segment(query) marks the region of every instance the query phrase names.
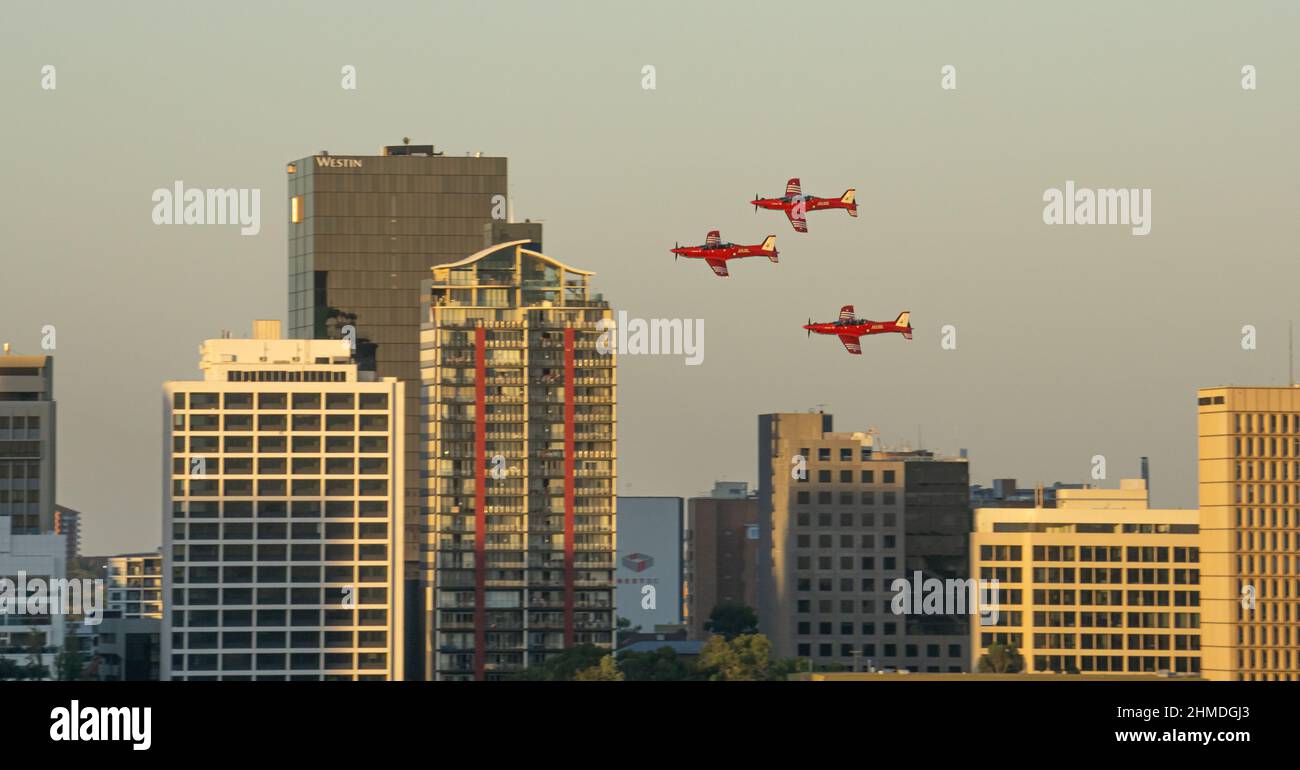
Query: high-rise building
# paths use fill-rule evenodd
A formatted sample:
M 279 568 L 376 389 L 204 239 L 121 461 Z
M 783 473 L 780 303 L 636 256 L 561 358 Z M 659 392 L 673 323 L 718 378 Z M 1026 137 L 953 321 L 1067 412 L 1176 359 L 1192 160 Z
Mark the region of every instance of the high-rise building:
M 810 658 L 817 664 L 895 668 L 929 672 L 960 672 L 968 668 L 969 618 L 965 613 L 893 613 L 894 580 L 967 580 L 969 567 L 969 473 L 966 458 L 943 458 L 924 451 L 888 451 L 878 446 L 873 432 L 833 432 L 832 416 L 821 412 L 759 415 L 758 513 L 760 529 L 758 602 L 761 631 L 770 636 L 776 656 Z
M 56 505 L 54 513 L 55 520 L 54 529 L 55 533 L 64 535 L 67 545 L 67 558 L 69 564 L 80 557 L 80 530 L 81 512 L 61 505 Z
M 163 605 L 162 598 L 162 551 L 119 554 L 107 558 L 106 571 L 108 610 L 118 613 L 118 617 L 126 619 L 141 618 L 161 618 Z
M 988 615 L 989 625 L 972 616 L 972 669 L 977 669 L 980 659 L 994 643 L 1015 647 L 1022 656 L 1025 673 L 1067 673 L 1100 674 L 1169 672 L 1194 675 L 1201 669 L 1201 602 L 1198 511 L 1149 509 L 1145 480 L 1123 480 L 1119 489 L 1059 489 L 1055 507 L 1000 507 L 975 509 L 975 532 L 971 535 L 972 577 L 982 581 L 997 581 L 997 613 Z
M 597 344 L 611 316 L 607 303 L 589 289 L 591 273 L 564 265 L 518 241 L 492 246 L 459 261 L 435 267 L 424 287 L 426 322 L 421 333 L 425 445 L 427 543 L 425 556 L 426 672 L 435 679 L 490 679 L 543 663 L 550 655 L 582 643 L 611 647 L 614 625 L 615 489 L 615 355 Z
M 710 496 L 691 498 L 688 503 L 685 545 L 686 621 L 691 639 L 704 639 L 708 634 L 704 627 L 715 607 L 721 604 L 740 604 L 757 610 L 757 561 L 759 539 L 758 504 L 745 482 L 717 482 Z
M 9 347 L 7 343 L 0 357 L 0 516 L 9 516 L 13 534 L 40 534 L 53 532 L 55 527 L 54 511 L 56 487 L 56 404 L 54 400 L 53 358 L 49 356 L 21 356 L 9 354 Z
M 301 339 L 354 339 L 356 356 L 362 370 L 374 370 L 382 377 L 395 377 L 407 384 L 408 505 L 418 500 L 419 383 L 420 282 L 428 279 L 430 266 L 459 260 L 483 247 L 485 229 L 506 222 L 507 159 L 499 157 L 457 157 L 435 152 L 431 145 L 386 146 L 378 156 L 316 154 L 289 163 L 289 335 Z
M 205 341 L 200 351 L 203 380 L 165 383 L 163 576 L 165 592 L 162 659 L 164 679 L 401 679 L 404 629 L 401 535 L 404 514 L 402 485 L 404 385 L 399 381 L 358 371 L 346 340 L 280 340 L 279 322 L 255 322 L 254 340 L 217 339 Z
M 403 544 L 409 594 L 407 678 L 424 678 L 418 596 L 420 541 L 418 504 L 423 488 L 419 455 L 423 426 L 420 420 L 420 286 L 431 266 L 459 260 L 487 245 L 523 238 L 541 251 L 541 224 L 509 222 L 506 157 L 446 156 L 431 146 L 406 143 L 382 148 L 379 155 L 331 155 L 325 151 L 288 163 L 289 335 L 301 339 L 349 339 L 361 370 L 375 370 L 380 377 L 395 377 L 406 385 L 405 464 L 406 527 Z
M 1300 680 L 1300 524 L 1300 389 L 1283 387 L 1219 387 L 1198 390 L 1199 492 L 1201 527 L 1202 670 L 1206 678 L 1218 680 Z
M 619 620 L 625 627 L 650 631 L 658 626 L 672 626 L 682 623 L 683 555 L 683 500 L 679 497 L 649 496 L 619 496 L 616 501 L 618 516 L 617 560 L 616 581 L 617 585 L 616 604 Z

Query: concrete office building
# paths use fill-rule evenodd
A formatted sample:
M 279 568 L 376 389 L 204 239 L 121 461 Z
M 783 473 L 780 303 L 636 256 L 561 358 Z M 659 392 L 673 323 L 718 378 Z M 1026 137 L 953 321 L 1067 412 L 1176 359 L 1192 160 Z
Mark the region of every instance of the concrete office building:
M 56 404 L 54 400 L 53 357 L 10 355 L 7 342 L 0 356 L 0 516 L 10 516 L 13 534 L 39 534 L 53 532 L 55 528 L 56 456 Z
M 163 606 L 162 597 L 162 551 L 154 551 L 117 555 L 108 557 L 105 571 L 107 583 L 107 609 L 123 619 L 146 618 L 161 618 Z
M 165 595 L 162 644 L 163 679 L 402 679 L 404 582 L 400 546 L 404 510 L 402 479 L 404 386 L 400 381 L 359 372 L 346 341 L 281 340 L 277 321 L 258 321 L 252 340 L 214 339 L 202 344 L 200 365 L 203 380 L 165 383 L 163 576 Z
M 691 639 L 705 639 L 709 634 L 703 627 L 718 604 L 739 604 L 757 609 L 757 561 L 760 532 L 757 500 L 749 491 L 746 482 L 717 482 L 711 495 L 691 498 L 688 502 L 685 542 L 685 619 Z
M 1157 510 L 1149 508 L 1144 480 L 1123 480 L 1119 489 L 1059 489 L 1055 507 L 975 509 L 975 531 L 971 536 L 972 578 L 999 582 L 996 624 L 982 625 L 978 617 L 972 618 L 972 671 L 993 643 L 1014 646 L 1024 658 L 1024 673 L 1066 673 L 1099 674 L 1170 672 L 1195 676 L 1201 669 L 1201 602 L 1198 512 L 1194 510 Z
M 492 679 L 545 662 L 549 656 L 582 643 L 612 647 L 614 626 L 615 512 L 615 355 L 597 350 L 603 321 L 612 318 L 607 303 L 589 290 L 590 272 L 572 268 L 529 248 L 525 240 L 492 246 L 457 262 L 436 267 L 424 286 L 426 322 L 421 331 L 424 419 L 428 435 L 423 454 L 430 495 L 425 498 L 428 539 L 425 552 L 426 672 L 435 680 Z
M 895 579 L 966 580 L 969 573 L 969 473 L 966 458 L 943 458 L 924 451 L 892 451 L 882 448 L 871 432 L 834 432 L 832 416 L 821 412 L 759 415 L 758 514 L 760 528 L 758 593 L 760 630 L 770 636 L 776 656 L 810 658 L 817 664 L 904 669 L 925 672 L 961 672 L 968 668 L 970 616 L 964 614 L 895 614 L 891 606 Z
M 1198 390 L 1199 492 L 1201 527 L 1202 667 L 1206 679 L 1248 681 L 1300 680 L 1300 389 L 1283 387 L 1221 387 Z

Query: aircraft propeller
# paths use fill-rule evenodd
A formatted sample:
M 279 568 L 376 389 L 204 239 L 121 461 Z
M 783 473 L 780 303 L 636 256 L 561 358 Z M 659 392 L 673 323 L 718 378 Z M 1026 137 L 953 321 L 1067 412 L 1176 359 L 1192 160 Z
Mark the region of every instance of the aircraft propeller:
M 810 339 L 811 333 L 811 329 L 806 328 L 807 335 Z M 808 326 L 811 326 L 811 319 L 809 316 L 808 321 Z

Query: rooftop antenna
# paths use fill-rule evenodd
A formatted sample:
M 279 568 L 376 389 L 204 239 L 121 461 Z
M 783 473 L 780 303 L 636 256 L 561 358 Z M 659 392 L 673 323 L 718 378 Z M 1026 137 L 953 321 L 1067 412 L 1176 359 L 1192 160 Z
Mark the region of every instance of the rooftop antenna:
M 1295 387 L 1294 366 L 1293 321 L 1289 321 L 1288 347 L 1289 361 L 1289 376 L 1288 381 L 1290 387 Z

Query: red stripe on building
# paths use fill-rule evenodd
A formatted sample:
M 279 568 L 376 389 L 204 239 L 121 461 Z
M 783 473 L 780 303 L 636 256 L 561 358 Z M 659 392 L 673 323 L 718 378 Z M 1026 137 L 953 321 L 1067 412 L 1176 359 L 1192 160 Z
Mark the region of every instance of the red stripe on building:
M 486 470 L 488 461 L 486 441 L 486 331 L 482 326 L 475 328 L 475 363 L 476 367 L 475 384 L 475 461 L 475 587 L 474 656 L 475 678 L 480 681 L 485 678 L 486 650 L 486 609 L 485 605 L 486 571 Z
M 575 565 L 574 561 L 575 545 L 575 459 L 575 331 L 572 327 L 564 329 L 565 402 L 564 407 L 564 507 L 564 643 L 566 648 L 572 648 L 575 642 L 574 593 Z

